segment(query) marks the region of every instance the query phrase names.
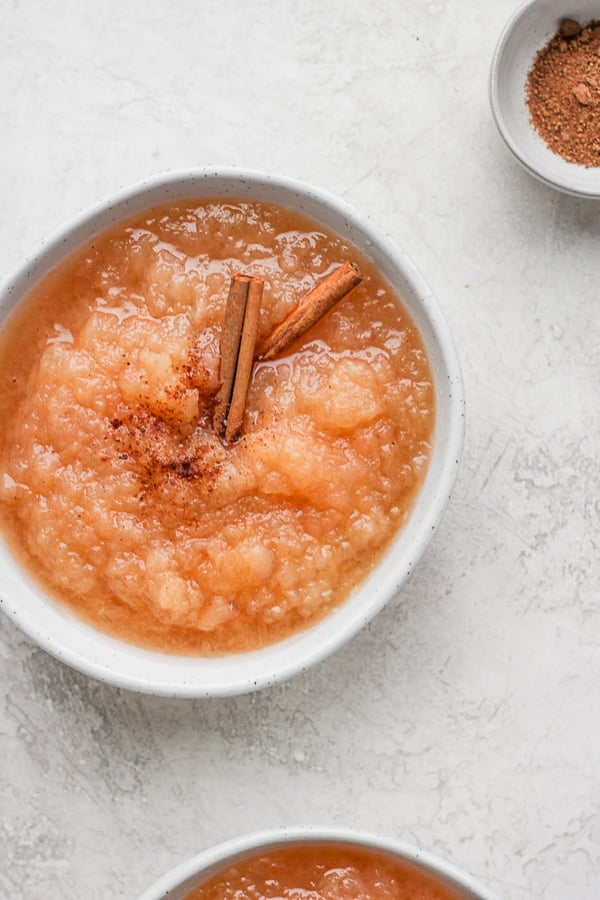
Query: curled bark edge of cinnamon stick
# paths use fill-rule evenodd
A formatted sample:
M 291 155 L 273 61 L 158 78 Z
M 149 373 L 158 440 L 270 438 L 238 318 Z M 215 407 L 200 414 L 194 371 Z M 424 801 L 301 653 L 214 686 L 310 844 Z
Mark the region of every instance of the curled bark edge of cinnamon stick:
M 249 283 L 243 324 L 232 393 L 225 428 L 225 438 L 228 443 L 235 441 L 240 435 L 242 429 L 247 397 L 252 375 L 255 347 L 258 329 L 258 323 L 264 283 L 261 279 L 252 278 Z
M 268 360 L 280 353 L 290 344 L 305 333 L 317 322 L 338 302 L 342 299 L 363 280 L 363 275 L 354 263 L 346 261 L 319 282 L 282 321 L 273 330 L 260 344 L 256 356 L 258 360 Z
M 234 275 L 231 280 L 226 304 L 221 341 L 221 350 L 219 372 L 221 384 L 216 397 L 216 403 L 213 415 L 213 426 L 217 434 L 223 434 L 231 400 L 233 389 L 246 308 L 250 281 L 250 276 L 240 275 Z

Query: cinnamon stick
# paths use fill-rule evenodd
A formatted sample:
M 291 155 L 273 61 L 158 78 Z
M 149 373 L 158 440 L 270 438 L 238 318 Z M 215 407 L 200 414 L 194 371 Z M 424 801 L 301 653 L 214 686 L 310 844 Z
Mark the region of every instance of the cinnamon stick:
M 271 359 L 311 328 L 318 321 L 340 300 L 364 279 L 356 264 L 347 261 L 322 280 L 301 300 L 299 304 L 261 343 L 257 355 L 261 359 Z
M 218 435 L 223 433 L 232 395 L 246 308 L 250 280 L 249 276 L 235 275 L 231 281 L 226 307 L 221 342 L 220 370 L 219 374 L 221 385 L 216 398 L 216 405 L 213 416 L 213 426 Z
M 263 280 L 253 277 L 248 286 L 247 300 L 231 400 L 227 417 L 225 436 L 228 443 L 234 441 L 239 437 L 242 427 L 248 391 L 251 379 L 258 325 L 258 321 L 263 291 Z

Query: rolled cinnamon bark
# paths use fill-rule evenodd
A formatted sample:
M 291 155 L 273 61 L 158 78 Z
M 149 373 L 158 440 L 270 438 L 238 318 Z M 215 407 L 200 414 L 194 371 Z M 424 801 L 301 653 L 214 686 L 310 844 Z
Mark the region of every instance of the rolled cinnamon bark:
M 216 397 L 216 404 L 213 416 L 213 426 L 217 434 L 223 434 L 231 400 L 243 327 L 250 281 L 250 276 L 235 275 L 231 281 L 226 307 L 221 341 L 220 374 L 221 386 Z
M 258 326 L 258 322 L 263 290 L 263 280 L 253 277 L 249 284 L 243 326 L 231 399 L 226 424 L 225 437 L 228 442 L 235 441 L 241 434 L 248 391 L 251 379 Z
M 318 321 L 340 300 L 364 279 L 356 264 L 347 261 L 321 281 L 301 300 L 299 304 L 261 343 L 258 349 L 257 357 L 264 360 L 270 359 L 280 353 L 289 345 L 306 332 Z

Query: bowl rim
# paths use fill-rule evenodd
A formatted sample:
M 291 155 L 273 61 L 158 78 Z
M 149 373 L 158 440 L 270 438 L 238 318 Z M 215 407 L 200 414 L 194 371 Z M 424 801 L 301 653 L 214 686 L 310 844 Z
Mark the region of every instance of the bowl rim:
M 422 870 L 445 879 L 454 887 L 470 891 L 474 900 L 497 900 L 495 894 L 477 880 L 446 861 L 426 851 L 397 839 L 376 833 L 335 826 L 304 825 L 274 828 L 252 832 L 227 840 L 206 849 L 174 867 L 164 874 L 140 895 L 139 900 L 167 900 L 170 892 L 184 885 L 187 880 L 212 867 L 225 868 L 231 860 L 241 855 L 247 857 L 265 851 L 277 850 L 297 844 L 312 844 L 331 843 L 358 847 L 390 854 L 415 865 Z
M 499 133 L 505 145 L 515 158 L 528 173 L 542 183 L 565 194 L 582 199 L 600 199 L 600 186 L 595 190 L 588 190 L 575 187 L 549 177 L 540 172 L 512 138 L 503 115 L 498 97 L 499 91 L 499 75 L 502 67 L 503 57 L 506 47 L 521 20 L 531 8 L 544 0 L 525 0 L 511 15 L 504 25 L 495 47 L 490 67 L 488 82 L 488 96 L 493 118 Z
M 422 555 L 441 520 L 454 486 L 464 441 L 465 405 L 463 381 L 458 358 L 452 337 L 437 299 L 409 257 L 366 217 L 360 214 L 345 201 L 323 189 L 291 177 L 238 167 L 205 166 L 196 168 L 169 170 L 160 172 L 110 194 L 72 218 L 39 243 L 35 252 L 25 257 L 0 285 L 0 314 L 15 288 L 21 293 L 19 299 L 28 292 L 19 286 L 31 270 L 62 249 L 60 261 L 72 251 L 63 250 L 67 239 L 110 212 L 112 207 L 121 207 L 143 194 L 156 190 L 181 187 L 190 182 L 226 180 L 287 191 L 322 206 L 348 222 L 368 241 L 390 259 L 408 283 L 432 330 L 451 387 L 446 429 L 447 446 L 436 477 L 436 489 L 422 517 L 422 523 L 411 544 L 411 560 L 395 590 L 386 589 L 368 607 L 333 634 L 326 635 L 299 654 L 268 671 L 238 677 L 237 681 L 212 681 L 208 686 L 180 678 L 155 677 L 152 681 L 139 677 L 133 667 L 122 666 L 122 671 L 116 673 L 112 666 L 90 658 L 62 639 L 60 634 L 50 634 L 38 629 L 32 621 L 26 621 L 0 588 L 0 606 L 26 635 L 51 655 L 75 669 L 106 684 L 154 695 L 192 698 L 234 696 L 264 688 L 292 677 L 326 658 L 357 634 L 396 594 Z M 115 639 L 120 652 L 143 649 Z M 334 611 L 301 634 L 309 634 L 334 613 Z M 254 652 L 261 653 L 281 645 L 273 644 Z M 127 218 L 127 212 L 122 212 L 114 221 Z M 160 204 L 149 199 L 147 209 Z M 18 561 L 12 559 L 17 570 L 23 570 Z M 98 227 L 98 234 L 108 226 Z M 38 587 L 41 597 L 45 597 L 43 590 Z M 178 199 L 175 193 L 170 193 L 173 200 Z M 86 241 L 83 237 L 74 247 Z M 103 633 L 89 625 L 93 632 Z

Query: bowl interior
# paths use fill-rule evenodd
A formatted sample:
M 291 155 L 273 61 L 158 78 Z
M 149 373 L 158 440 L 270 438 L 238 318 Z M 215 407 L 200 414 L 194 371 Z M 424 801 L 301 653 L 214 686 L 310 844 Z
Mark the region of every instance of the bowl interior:
M 331 844 L 370 851 L 413 866 L 417 870 L 433 877 L 443 886 L 456 891 L 467 900 L 494 900 L 490 892 L 467 875 L 462 874 L 452 866 L 423 852 L 397 841 L 373 835 L 362 834 L 343 829 L 304 827 L 257 833 L 232 840 L 203 852 L 169 872 L 142 896 L 139 900 L 185 900 L 188 893 L 224 869 L 237 864 L 249 858 L 269 853 L 277 850 L 310 844 Z
M 581 196 L 600 197 L 600 167 L 587 168 L 567 161 L 551 151 L 531 124 L 526 99 L 526 80 L 537 52 L 557 33 L 562 19 L 566 17 L 574 18 L 584 24 L 595 18 L 600 18 L 600 7 L 597 0 L 574 0 L 570 4 L 560 0 L 536 0 L 521 8 L 508 23 L 500 39 L 492 66 L 490 88 L 491 103 L 499 130 L 508 146 L 523 165 L 532 173 L 545 182 L 566 192 Z
M 120 686 L 154 693 L 182 696 L 212 696 L 234 694 L 265 686 L 302 670 L 334 650 L 361 628 L 394 595 L 423 551 L 442 514 L 453 483 L 462 444 L 464 410 L 460 373 L 450 337 L 433 296 L 409 261 L 399 251 L 337 201 L 291 181 L 229 171 L 166 176 L 137 187 L 85 215 L 46 244 L 40 253 L 25 264 L 0 295 L 0 316 L 4 316 L 47 270 L 76 248 L 113 223 L 159 203 L 191 197 L 226 196 L 270 201 L 296 208 L 352 241 L 362 252 L 371 257 L 398 291 L 422 334 L 434 373 L 437 412 L 433 451 L 427 476 L 407 525 L 399 534 L 377 568 L 346 602 L 317 625 L 282 642 L 253 652 L 215 658 L 178 656 L 141 649 L 105 635 L 84 623 L 62 606 L 43 597 L 35 582 L 14 562 L 8 549 L 0 541 L 0 604 L 35 641 L 57 657 L 92 676 Z

